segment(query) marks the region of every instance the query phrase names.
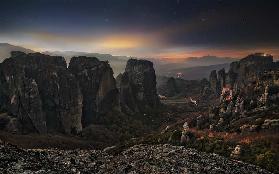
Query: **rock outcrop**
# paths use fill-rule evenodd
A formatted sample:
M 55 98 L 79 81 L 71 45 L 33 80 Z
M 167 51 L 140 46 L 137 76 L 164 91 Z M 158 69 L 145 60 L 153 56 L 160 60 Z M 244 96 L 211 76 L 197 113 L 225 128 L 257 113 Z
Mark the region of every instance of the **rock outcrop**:
M 209 80 L 211 89 L 214 93 L 218 95 L 220 91 L 220 83 L 218 79 L 216 70 L 214 70 L 210 73 Z
M 218 77 L 219 85 L 220 85 L 218 90 L 223 89 L 224 86 L 225 88 L 226 80 L 226 73 L 224 68 L 218 71 Z
M 156 86 L 156 77 L 152 62 L 146 60 L 142 60 L 130 59 L 127 63 L 125 71 L 122 75 L 120 85 L 120 103 L 123 111 L 127 113 L 143 112 L 149 110 L 157 108 L 160 104 L 157 93 Z
M 244 88 L 248 85 L 259 80 L 259 79 L 265 72 L 269 71 L 278 70 L 278 63 L 274 62 L 273 61 L 273 57 L 270 55 L 259 53 L 255 53 L 257 54 L 252 54 L 236 62 L 232 62 L 230 65 L 230 68 L 227 74 L 224 69 L 218 71 L 218 77 L 216 71 L 217 70 L 212 71 L 209 78 L 212 90 L 217 94 L 221 94 L 222 89 L 225 87 L 234 88 L 232 89 L 237 90 L 243 88 Z
M 218 76 L 216 79 L 216 71 L 213 71 L 210 76 L 210 84 L 215 93 L 220 96 L 220 104 L 217 108 L 218 112 L 209 114 L 214 116 L 217 123 L 213 123 L 218 130 L 224 130 L 225 127 L 229 125 L 235 129 L 239 129 L 245 124 L 253 124 L 254 127 L 261 127 L 258 122 L 255 126 L 255 120 L 259 117 L 268 117 L 268 119 L 278 118 L 278 112 L 276 109 L 279 105 L 279 66 L 278 62 L 273 62 L 273 57 L 270 55 L 258 53 L 248 56 L 236 62 L 231 63 L 228 73 L 225 73 L 223 69 L 218 72 Z M 266 113 L 273 110 L 272 114 L 266 114 Z M 217 84 L 221 88 L 216 88 Z M 253 116 L 250 120 L 249 115 Z M 240 121 L 243 125 L 239 125 Z M 222 123 L 219 121 L 222 120 Z
M 99 116 L 105 114 L 113 108 L 118 108 L 119 104 L 118 91 L 116 86 L 116 82 L 113 76 L 113 72 L 108 62 L 100 61 L 96 58 L 92 57 L 73 57 L 70 62 L 69 66 L 69 70 L 74 74 L 81 88 L 83 99 L 82 120 L 83 126 L 87 126 L 97 121 Z
M 0 64 L 0 114 L 0 129 L 12 132 L 29 133 L 36 133 L 58 132 L 70 134 L 78 134 L 83 128 L 93 124 L 107 124 L 106 114 L 114 115 L 111 112 L 121 112 L 133 114 L 139 112 L 145 112 L 157 108 L 160 103 L 157 95 L 156 86 L 156 77 L 152 62 L 132 59 L 127 62 L 126 71 L 118 79 L 118 88 L 114 78 L 112 69 L 107 61 L 100 61 L 94 57 L 73 57 L 70 62 L 68 68 L 64 57 L 50 56 L 38 53 L 34 53 L 26 54 L 22 52 L 12 52 L 10 57 Z
M 82 100 L 82 96 L 78 85 L 75 78 L 67 69 L 65 60 L 61 57 L 49 56 L 38 53 L 33 53 L 27 54 L 20 52 L 11 52 L 12 57 L 5 60 L 0 66 L 0 105 L 2 111 L 6 111 L 11 119 L 12 120 L 16 119 L 16 126 L 19 132 L 24 133 L 36 132 L 41 133 L 51 132 L 74 133 L 79 133 L 82 129 L 81 122 Z

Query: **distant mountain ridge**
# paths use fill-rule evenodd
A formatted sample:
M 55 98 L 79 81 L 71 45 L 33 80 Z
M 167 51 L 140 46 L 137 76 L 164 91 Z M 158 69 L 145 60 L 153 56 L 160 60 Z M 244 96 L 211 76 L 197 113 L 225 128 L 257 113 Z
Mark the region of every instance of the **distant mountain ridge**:
M 203 56 L 201 57 L 190 57 L 185 60 L 185 61 L 194 66 L 207 66 L 211 65 L 220 64 L 230 63 L 234 61 L 236 61 L 239 59 L 229 57 L 225 57 L 209 56 Z
M 228 70 L 230 66 L 229 62 L 224 64 L 221 64 L 205 66 L 197 66 L 185 68 L 171 69 L 165 72 L 158 73 L 162 76 L 173 77 L 177 77 L 178 73 L 182 76 L 180 78 L 187 80 L 200 80 L 204 78 L 208 78 L 209 75 L 211 71 L 216 69 L 220 69 L 225 68 L 223 69 Z
M 167 72 L 172 73 L 172 71 L 179 69 L 181 69 L 193 67 L 208 66 L 221 64 L 225 64 L 233 62 L 238 60 L 239 59 L 229 57 L 225 57 L 209 56 L 204 56 L 200 57 L 191 57 L 180 60 L 177 61 L 179 62 L 171 63 L 169 62 L 171 61 L 163 61 L 162 59 L 161 63 L 159 63 L 155 64 L 155 67 L 158 73 L 161 74 L 166 74 Z
M 124 72 L 127 60 L 131 58 L 132 57 L 124 56 L 114 56 L 110 54 L 91 53 L 85 52 L 67 51 L 46 51 L 42 53 L 45 54 L 53 56 L 60 56 L 64 57 L 67 63 L 69 63 L 71 58 L 77 56 L 96 57 L 100 60 L 103 61 L 109 61 L 110 64 L 114 71 L 114 76 L 116 76 L 121 73 Z
M 26 53 L 34 53 L 34 51 L 30 49 L 24 48 L 24 47 L 12 45 L 8 43 L 0 43 L 0 62 L 1 62 L 5 59 L 11 56 L 11 54 L 10 56 L 11 51 L 20 51 Z
M 217 69 L 222 68 L 227 68 L 229 63 L 237 60 L 238 59 L 228 57 L 206 56 L 200 57 L 191 57 L 183 59 L 177 60 L 178 62 L 174 63 L 169 59 L 144 58 L 134 58 L 139 59 L 145 59 L 153 62 L 155 70 L 157 75 L 164 76 L 175 76 L 177 72 L 181 71 L 185 73 L 184 79 L 197 79 L 204 78 L 208 77 L 209 73 L 213 68 Z M 69 63 L 71 58 L 77 56 L 97 57 L 100 61 L 109 61 L 114 73 L 115 78 L 119 74 L 124 72 L 126 63 L 128 59 L 133 58 L 128 56 L 116 56 L 109 54 L 94 53 L 74 51 L 44 51 L 43 54 L 54 56 L 60 56 L 64 57 L 67 63 Z M 5 58 L 10 57 L 10 51 L 21 51 L 27 53 L 33 53 L 36 51 L 7 43 L 0 43 L 0 61 L 2 62 Z

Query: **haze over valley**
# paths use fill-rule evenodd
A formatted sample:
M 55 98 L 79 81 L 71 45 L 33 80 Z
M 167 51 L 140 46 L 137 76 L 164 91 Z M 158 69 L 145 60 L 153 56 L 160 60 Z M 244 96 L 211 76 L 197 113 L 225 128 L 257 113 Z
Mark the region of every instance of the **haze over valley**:
M 154 63 L 154 67 L 158 76 L 163 76 L 176 77 L 179 72 L 184 74 L 183 78 L 187 80 L 193 80 L 198 79 L 207 78 L 210 72 L 214 69 L 219 69 L 223 68 L 228 69 L 230 63 L 239 59 L 235 58 L 210 56 L 196 57 L 187 57 L 189 58 L 175 60 L 166 58 L 141 58 L 125 56 L 114 56 L 109 54 L 91 53 L 84 52 L 66 51 L 44 51 L 42 53 L 54 56 L 61 56 L 65 57 L 67 63 L 69 63 L 71 58 L 75 56 L 79 56 L 96 57 L 100 60 L 104 61 L 108 61 L 112 67 L 114 71 L 114 77 L 124 72 L 126 63 L 129 58 L 133 58 L 150 60 Z M 1 61 L 5 58 L 9 57 L 11 51 L 22 51 L 26 53 L 32 53 L 36 51 L 19 46 L 15 46 L 7 43 L 1 43 L 0 46 Z

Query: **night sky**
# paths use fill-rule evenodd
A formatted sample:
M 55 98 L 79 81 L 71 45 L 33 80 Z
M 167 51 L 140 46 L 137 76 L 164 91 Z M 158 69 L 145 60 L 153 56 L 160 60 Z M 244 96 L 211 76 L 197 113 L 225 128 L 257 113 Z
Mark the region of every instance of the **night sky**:
M 108 53 L 115 55 L 122 55 L 144 57 L 177 58 L 182 58 L 193 56 L 213 55 L 222 56 L 241 57 L 253 52 L 268 52 L 279 58 L 279 8 L 278 1 L 264 0 L 260 1 L 254 0 L 0 0 L 0 41 L 22 46 L 38 51 L 53 50 L 65 51 L 65 50 Z

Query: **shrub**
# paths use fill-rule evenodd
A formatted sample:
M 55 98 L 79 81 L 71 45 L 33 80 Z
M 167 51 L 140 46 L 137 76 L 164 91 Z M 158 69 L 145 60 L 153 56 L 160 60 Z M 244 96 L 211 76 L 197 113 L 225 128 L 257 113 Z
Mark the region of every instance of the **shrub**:
M 269 150 L 264 153 L 257 155 L 256 156 L 256 164 L 271 171 L 277 171 L 279 170 L 279 166 L 278 159 L 279 161 L 278 154 L 275 153 Z

